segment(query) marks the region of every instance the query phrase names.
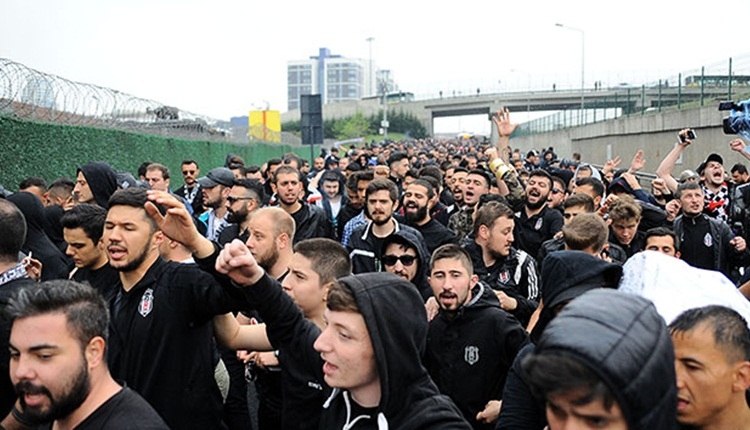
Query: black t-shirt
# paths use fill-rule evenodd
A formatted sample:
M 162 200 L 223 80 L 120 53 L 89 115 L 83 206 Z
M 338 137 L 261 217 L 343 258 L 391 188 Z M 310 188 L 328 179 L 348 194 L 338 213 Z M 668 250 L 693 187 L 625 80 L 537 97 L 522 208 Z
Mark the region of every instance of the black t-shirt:
M 120 272 L 111 267 L 108 263 L 98 269 L 94 270 L 86 268 L 80 268 L 73 274 L 72 279 L 79 282 L 88 282 L 95 290 L 99 291 L 102 296 L 107 297 L 111 290 L 118 285 L 120 278 Z
M 143 430 L 168 430 L 169 428 L 163 420 L 156 412 L 139 394 L 125 387 L 100 406 L 75 428 L 75 430 L 99 429 L 116 430 L 136 429 Z M 40 430 L 52 430 L 52 423 L 40 427 Z
M 515 217 L 515 225 L 514 232 L 515 246 L 519 249 L 523 250 L 533 257 L 537 257 L 541 246 L 544 241 L 552 239 L 554 235 L 562 229 L 563 223 L 563 215 L 558 211 L 545 206 L 541 212 L 531 217 L 527 217 L 526 212 L 522 209 Z

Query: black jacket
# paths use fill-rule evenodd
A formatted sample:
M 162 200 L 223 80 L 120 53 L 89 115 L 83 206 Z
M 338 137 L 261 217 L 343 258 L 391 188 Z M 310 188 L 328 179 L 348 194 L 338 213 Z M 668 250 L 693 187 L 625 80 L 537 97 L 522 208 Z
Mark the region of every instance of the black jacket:
M 107 347 L 109 368 L 113 377 L 124 382 L 150 403 L 171 428 L 220 428 L 222 405 L 222 399 L 214 378 L 215 350 L 211 320 L 213 316 L 247 307 L 243 296 L 233 289 L 221 288 L 210 276 L 195 265 L 169 262 L 159 258 L 133 288 L 126 293 L 119 283 L 107 297 L 112 317 L 110 323 L 110 337 Z
M 275 281 L 266 275 L 257 284 L 241 289 L 247 298 L 257 309 L 266 322 L 269 339 L 274 346 L 283 348 L 280 356 L 286 369 L 296 369 L 301 381 L 307 381 L 298 387 L 312 395 L 324 390 L 327 398 L 321 409 L 319 403 L 285 397 L 285 401 L 295 402 L 301 408 L 285 410 L 285 418 L 296 423 L 313 422 L 316 411 L 320 417 L 320 430 L 377 428 L 382 422 L 390 429 L 469 429 L 468 424 L 461 418 L 460 413 L 451 400 L 439 393 L 419 360 L 424 350 L 427 328 L 427 321 L 422 301 L 414 287 L 404 280 L 388 273 L 369 273 L 339 279 L 352 290 L 371 337 L 380 376 L 381 390 L 380 404 L 373 415 L 351 416 L 351 400 L 348 392 L 326 386 L 322 369 L 324 363 L 312 345 L 320 333 L 320 329 L 302 316 L 301 312 Z
M 517 300 L 517 308 L 510 312 L 523 326 L 528 325 L 531 316 L 538 306 L 540 296 L 539 289 L 539 279 L 536 261 L 525 252 L 512 248 L 508 256 L 495 262 L 491 267 L 486 267 L 483 260 L 481 247 L 472 240 L 467 240 L 464 246 L 471 256 L 474 269 L 474 273 L 478 275 L 480 280 L 495 290 L 502 291 Z
M 521 209 L 515 216 L 515 224 L 513 233 L 515 241 L 514 246 L 518 249 L 523 250 L 534 258 L 539 255 L 539 250 L 543 242 L 547 240 L 552 239 L 554 235 L 562 229 L 563 225 L 563 217 L 560 211 L 545 206 L 541 212 L 529 218 L 526 214 L 525 210 Z
M 302 207 L 292 215 L 296 227 L 293 242 L 295 244 L 305 239 L 318 237 L 319 238 L 328 238 L 333 239 L 335 234 L 331 223 L 322 208 L 302 202 Z
M 524 329 L 513 316 L 501 309 L 496 295 L 490 288 L 479 282 L 472 291 L 472 300 L 453 314 L 441 310 L 430 323 L 427 340 L 427 350 L 424 361 L 430 375 L 442 393 L 451 397 L 462 412 L 465 419 L 470 422 L 475 429 L 491 429 L 495 425 L 479 423 L 475 417 L 485 406 L 489 400 L 501 400 L 508 370 L 520 348 L 527 342 L 528 337 Z
M 750 250 L 747 249 L 739 254 L 729 243 L 732 239 L 734 235 L 729 226 L 725 223 L 716 219 L 712 218 L 705 214 L 697 215 L 703 218 L 709 222 L 709 227 L 711 238 L 710 242 L 705 241 L 701 244 L 685 243 L 684 226 L 685 222 L 696 222 L 682 215 L 678 216 L 674 221 L 673 226 L 674 231 L 681 243 L 681 247 L 687 247 L 692 246 L 701 248 L 705 245 L 707 253 L 709 248 L 713 258 L 713 267 L 710 269 L 722 272 L 730 279 L 736 281 L 735 277 L 731 275 L 734 266 L 744 266 L 750 263 Z M 692 262 L 687 262 L 692 265 Z
M 589 291 L 571 302 L 545 329 L 534 353 L 569 354 L 577 358 L 598 374 L 615 397 L 630 430 L 671 430 L 676 428 L 677 391 L 674 364 L 674 352 L 670 334 L 663 319 L 656 310 L 652 302 L 644 298 L 615 290 L 599 288 Z

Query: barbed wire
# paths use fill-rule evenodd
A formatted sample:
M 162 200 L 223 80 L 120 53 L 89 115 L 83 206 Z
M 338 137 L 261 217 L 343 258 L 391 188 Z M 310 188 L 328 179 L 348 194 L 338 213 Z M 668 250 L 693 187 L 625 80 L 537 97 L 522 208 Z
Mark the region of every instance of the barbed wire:
M 40 121 L 103 128 L 112 128 L 158 135 L 191 139 L 248 142 L 247 134 L 237 136 L 232 133 L 230 123 L 190 112 L 152 100 L 139 97 L 116 90 L 86 83 L 75 82 L 59 76 L 38 71 L 8 59 L 0 58 L 0 113 Z

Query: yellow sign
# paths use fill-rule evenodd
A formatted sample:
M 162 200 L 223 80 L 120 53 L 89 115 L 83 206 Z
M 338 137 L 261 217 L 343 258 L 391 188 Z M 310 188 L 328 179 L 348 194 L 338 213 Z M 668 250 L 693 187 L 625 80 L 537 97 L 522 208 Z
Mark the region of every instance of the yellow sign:
M 266 142 L 281 142 L 281 128 L 280 111 L 275 111 L 265 110 L 263 111 L 250 111 L 249 116 L 249 136 L 251 140 L 258 140 Z

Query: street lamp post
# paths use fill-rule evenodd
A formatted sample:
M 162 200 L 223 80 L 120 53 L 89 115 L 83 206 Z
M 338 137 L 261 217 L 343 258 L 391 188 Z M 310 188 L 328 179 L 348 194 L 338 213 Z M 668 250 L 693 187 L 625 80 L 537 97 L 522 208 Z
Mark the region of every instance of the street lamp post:
M 381 128 L 383 131 L 383 136 L 384 140 L 387 140 L 387 134 L 389 125 L 387 117 L 387 112 L 388 106 L 387 102 L 389 79 L 389 70 L 382 70 L 382 94 L 383 100 L 383 114 L 381 124 Z
M 558 27 L 574 31 L 580 32 L 581 40 L 581 115 L 583 115 L 585 104 L 584 96 L 585 86 L 584 72 L 585 60 L 585 33 L 583 29 L 567 26 L 560 23 L 554 24 Z
M 373 81 L 373 74 L 372 51 L 372 43 L 375 39 L 373 37 L 369 37 L 365 40 L 369 43 L 369 82 L 368 95 L 371 96 L 375 94 L 373 86 L 374 82 Z

